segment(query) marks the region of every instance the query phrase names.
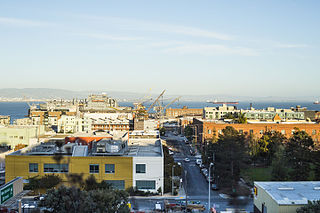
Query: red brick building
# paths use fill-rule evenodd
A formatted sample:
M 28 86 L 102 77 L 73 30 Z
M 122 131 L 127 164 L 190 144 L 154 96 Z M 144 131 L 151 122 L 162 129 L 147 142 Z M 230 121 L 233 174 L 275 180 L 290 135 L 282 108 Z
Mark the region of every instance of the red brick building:
M 214 135 L 218 137 L 218 134 L 222 133 L 222 129 L 228 126 L 232 126 L 241 133 L 252 134 L 256 137 L 260 137 L 264 132 L 269 131 L 277 131 L 283 134 L 288 138 L 292 135 L 296 128 L 304 131 L 308 134 L 317 142 L 320 140 L 320 124 L 310 123 L 303 123 L 299 124 L 295 123 L 290 124 L 286 123 L 269 123 L 239 124 L 217 123 L 213 120 L 193 119 L 193 126 L 195 134 L 195 139 L 197 143 L 203 143 L 204 141 L 212 139 Z
M 166 117 L 169 118 L 175 118 L 188 116 L 197 117 L 202 117 L 203 115 L 203 109 L 195 108 L 189 108 L 185 106 L 183 108 L 179 109 L 170 108 L 166 109 Z

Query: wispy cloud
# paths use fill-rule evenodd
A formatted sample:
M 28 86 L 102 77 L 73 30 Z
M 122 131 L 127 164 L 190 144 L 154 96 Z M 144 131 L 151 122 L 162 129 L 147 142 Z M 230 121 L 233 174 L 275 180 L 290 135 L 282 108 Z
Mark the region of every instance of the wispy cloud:
M 76 33 L 78 34 L 73 34 L 75 35 L 87 37 L 92 38 L 104 40 L 122 41 L 131 41 L 144 40 L 144 38 L 142 37 L 135 37 L 121 36 L 108 34 L 100 33 Z
M 120 28 L 124 29 L 140 31 L 159 32 L 165 33 L 176 34 L 187 36 L 210 38 L 220 40 L 234 40 L 234 36 L 226 34 L 199 28 L 179 25 L 166 24 L 148 21 L 137 20 L 117 17 L 109 17 L 87 16 L 83 16 L 85 19 L 99 21 L 105 24 L 113 24 Z
M 232 55 L 251 56 L 256 56 L 260 54 L 254 49 L 243 47 L 231 47 L 223 45 L 211 44 L 185 44 L 183 45 L 182 45 L 165 49 L 164 52 L 169 53 L 175 53 L 183 55 L 188 54 L 210 55 Z
M 275 46 L 278 48 L 304 48 L 308 47 L 308 45 L 302 44 L 280 44 Z
M 10 18 L 6 17 L 0 17 L 0 25 L 18 26 L 23 27 L 39 27 L 53 25 L 53 24 L 47 22 L 37 21 L 30 20 L 26 19 Z

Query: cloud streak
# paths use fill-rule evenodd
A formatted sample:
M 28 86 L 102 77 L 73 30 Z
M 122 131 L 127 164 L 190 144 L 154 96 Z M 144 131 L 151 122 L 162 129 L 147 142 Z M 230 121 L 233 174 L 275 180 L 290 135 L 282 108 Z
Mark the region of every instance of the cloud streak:
M 108 34 L 100 33 L 82 33 L 84 34 L 79 33 L 77 34 L 75 34 L 75 35 L 87 37 L 97 39 L 105 40 L 120 41 L 134 41 L 143 40 L 146 38 L 140 37 L 135 37 L 121 36 Z
M 116 17 L 107 17 L 87 16 L 83 17 L 89 20 L 99 21 L 106 24 L 112 24 L 117 26 L 123 29 L 141 31 L 154 32 L 158 32 L 188 36 L 207 38 L 229 41 L 227 40 L 234 40 L 234 36 L 216 32 L 204 29 L 192 27 L 177 25 L 157 23 L 158 22 L 153 22 L 138 20 L 129 19 Z
M 0 25 L 18 26 L 21 27 L 40 27 L 52 25 L 51 23 L 45 22 L 36 21 L 25 19 L 12 18 L 4 17 L 0 17 Z
M 164 52 L 169 53 L 174 53 L 184 55 L 189 54 L 210 55 L 231 55 L 250 56 L 258 56 L 259 54 L 257 51 L 251 48 L 241 47 L 230 47 L 225 45 L 211 44 L 196 44 L 192 43 L 194 44 L 186 44 L 178 46 L 165 49 Z

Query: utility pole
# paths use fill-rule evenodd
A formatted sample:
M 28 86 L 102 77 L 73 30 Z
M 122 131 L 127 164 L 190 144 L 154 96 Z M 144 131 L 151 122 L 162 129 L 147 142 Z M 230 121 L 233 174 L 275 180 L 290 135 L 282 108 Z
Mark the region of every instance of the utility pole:
M 185 212 L 187 212 L 187 205 L 188 207 L 187 200 L 187 170 L 185 170 Z
M 172 195 L 174 195 L 174 169 L 175 165 L 173 165 L 172 168 Z
M 213 165 L 212 161 L 209 166 L 209 174 L 208 189 L 208 212 L 210 212 L 211 202 L 210 204 L 211 198 L 211 189 L 210 185 L 211 181 L 210 178 L 211 180 L 211 166 L 213 166 Z

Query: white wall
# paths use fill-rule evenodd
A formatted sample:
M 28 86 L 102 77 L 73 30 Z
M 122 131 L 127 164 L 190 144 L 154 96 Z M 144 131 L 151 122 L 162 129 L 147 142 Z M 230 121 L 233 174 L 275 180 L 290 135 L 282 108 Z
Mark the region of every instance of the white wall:
M 163 166 L 164 160 L 163 162 L 163 157 L 144 157 L 140 156 L 138 157 L 133 157 L 133 187 L 136 187 L 136 180 L 154 180 L 156 181 L 156 185 L 155 190 L 148 190 L 152 192 L 157 192 L 158 188 L 161 187 L 163 193 L 164 187 L 164 170 Z M 136 173 L 136 164 L 146 164 L 146 173 L 144 174 Z

